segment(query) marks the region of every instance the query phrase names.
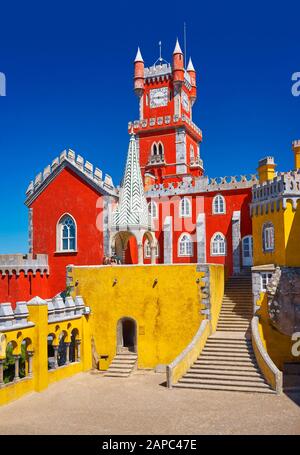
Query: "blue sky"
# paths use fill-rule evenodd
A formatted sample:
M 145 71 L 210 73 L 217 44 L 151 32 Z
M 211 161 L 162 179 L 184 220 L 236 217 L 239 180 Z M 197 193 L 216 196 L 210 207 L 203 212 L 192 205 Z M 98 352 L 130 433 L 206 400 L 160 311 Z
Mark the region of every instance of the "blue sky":
M 300 3 L 289 1 L 283 3 L 267 1 L 235 2 L 202 1 L 144 2 L 138 1 L 124 2 L 74 1 L 16 2 L 1 6 L 0 47 L 0 71 L 5 73 L 7 81 L 7 97 L 0 97 L 0 150 L 1 154 L 0 185 L 2 208 L 0 223 L 0 253 L 27 252 L 27 210 L 23 203 L 25 191 L 31 179 L 65 148 L 71 148 L 112 176 L 116 184 L 120 182 L 128 145 L 127 122 L 138 118 L 138 105 L 132 89 L 133 60 L 139 44 L 146 64 L 151 66 L 158 57 L 158 40 L 162 41 L 164 59 L 170 61 L 177 35 L 182 42 L 183 22 L 187 22 L 187 55 L 191 55 L 198 74 L 198 98 L 194 108 L 193 119 L 203 131 L 204 139 L 201 151 L 206 173 L 211 176 L 233 175 L 254 172 L 259 159 L 266 155 L 274 155 L 280 170 L 287 170 L 293 167 L 291 141 L 300 137 L 300 99 L 291 95 L 291 75 L 300 70 L 299 25 Z

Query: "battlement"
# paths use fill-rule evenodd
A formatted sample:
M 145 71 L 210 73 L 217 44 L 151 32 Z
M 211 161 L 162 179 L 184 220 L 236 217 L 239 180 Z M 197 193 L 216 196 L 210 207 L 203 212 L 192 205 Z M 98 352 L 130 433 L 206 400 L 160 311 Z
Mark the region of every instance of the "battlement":
M 48 305 L 48 323 L 61 321 L 81 317 L 85 312 L 85 304 L 83 298 L 80 296 L 76 296 L 75 299 L 68 297 L 64 300 L 60 297 L 44 300 L 39 297 L 35 297 L 27 302 L 20 301 L 16 303 L 14 311 L 10 302 L 0 303 L 0 331 L 13 330 L 18 328 L 22 328 L 34 326 L 34 324 L 28 320 L 29 314 L 28 305 Z
M 128 130 L 131 131 L 133 127 L 134 132 L 139 132 L 143 130 L 150 129 L 156 126 L 169 127 L 181 125 L 187 125 L 192 132 L 196 133 L 196 135 L 202 139 L 202 130 L 195 125 L 187 116 L 183 114 L 182 116 L 177 115 L 160 117 L 154 117 L 149 119 L 137 120 L 128 123 Z
M 191 177 L 186 177 L 181 183 L 170 183 L 166 186 L 162 184 L 156 184 L 150 187 L 146 194 L 146 197 L 172 196 L 173 195 L 188 194 L 205 193 L 215 191 L 240 189 L 245 188 L 250 188 L 258 183 L 257 177 L 254 173 L 249 176 L 243 174 L 239 177 L 235 176 L 227 177 L 228 176 L 222 177 L 210 178 L 206 176 L 195 179 L 194 184 Z
M 62 151 L 59 157 L 56 157 L 52 162 L 52 164 L 45 167 L 44 171 L 38 174 L 33 181 L 31 181 L 27 189 L 26 194 L 27 199 L 37 192 L 46 181 L 51 179 L 51 177 L 57 168 L 67 163 L 69 163 L 84 176 L 87 180 L 91 182 L 96 186 L 111 194 L 114 193 L 114 187 L 112 177 L 106 173 L 103 179 L 103 172 L 97 167 L 95 168 L 89 161 L 85 161 L 83 157 L 76 154 L 72 149 Z
M 263 157 L 260 161 L 259 159 L 259 167 L 267 165 L 272 165 L 276 164 L 274 162 L 274 157 L 272 156 L 268 156 L 264 158 Z
M 296 140 L 292 142 L 292 145 L 293 149 L 300 148 L 300 140 Z
M 160 76 L 165 77 L 166 79 L 172 75 L 172 69 L 171 64 L 167 63 L 163 63 L 165 64 L 159 64 L 144 68 L 144 75 L 145 79 L 149 79 L 149 81 Z
M 293 207 L 295 208 L 300 197 L 300 170 L 295 171 L 291 171 L 283 173 L 278 173 L 273 180 L 263 182 L 263 183 L 255 185 L 252 190 L 252 201 L 251 208 L 252 212 L 257 207 L 271 203 L 273 208 L 276 202 L 277 209 L 279 209 L 279 204 L 280 200 L 283 200 L 283 206 L 285 209 L 287 200 L 289 199 L 293 202 Z
M 48 255 L 46 254 L 39 254 L 35 255 L 29 254 L 24 255 L 22 254 L 0 254 L 0 275 L 4 275 L 6 274 L 11 275 L 14 273 L 18 276 L 22 270 L 26 276 L 30 271 L 34 275 L 39 271 L 41 275 L 45 274 L 49 274 Z

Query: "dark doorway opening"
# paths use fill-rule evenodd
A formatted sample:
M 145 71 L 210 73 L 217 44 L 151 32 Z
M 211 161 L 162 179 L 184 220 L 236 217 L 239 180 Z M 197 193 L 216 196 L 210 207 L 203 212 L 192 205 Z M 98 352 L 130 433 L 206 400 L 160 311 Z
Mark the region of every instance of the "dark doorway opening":
M 117 353 L 126 352 L 136 352 L 136 323 L 133 319 L 129 318 L 124 318 L 119 320 L 117 328 Z

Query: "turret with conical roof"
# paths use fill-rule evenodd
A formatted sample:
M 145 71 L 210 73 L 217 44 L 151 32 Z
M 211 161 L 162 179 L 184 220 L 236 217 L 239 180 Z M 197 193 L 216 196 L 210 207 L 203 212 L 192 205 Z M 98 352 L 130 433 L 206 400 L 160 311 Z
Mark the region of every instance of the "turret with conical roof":
M 135 94 L 139 97 L 143 96 L 144 90 L 144 63 L 139 46 L 137 52 L 134 62 L 134 88 Z
M 190 77 L 191 87 L 192 87 L 190 95 L 191 100 L 192 104 L 194 103 L 197 97 L 197 93 L 196 76 L 196 72 L 192 62 L 191 56 L 188 63 L 187 71 Z
M 174 84 L 176 88 L 180 88 L 184 81 L 184 57 L 178 39 L 177 39 L 175 47 L 173 54 L 173 78 Z

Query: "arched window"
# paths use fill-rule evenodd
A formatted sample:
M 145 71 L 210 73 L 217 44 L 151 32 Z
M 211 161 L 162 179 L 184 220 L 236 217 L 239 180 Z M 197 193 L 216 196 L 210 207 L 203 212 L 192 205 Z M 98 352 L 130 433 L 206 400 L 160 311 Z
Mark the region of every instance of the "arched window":
M 62 252 L 75 251 L 76 249 L 76 227 L 75 220 L 69 215 L 67 214 L 62 217 L 58 223 L 57 230 L 57 250 Z
M 144 253 L 145 257 L 150 258 L 151 256 L 151 248 L 150 243 L 148 239 L 147 238 L 144 244 Z M 155 252 L 155 256 L 158 257 L 159 255 L 159 248 L 158 241 L 155 246 L 156 247 Z
M 274 251 L 275 243 L 274 225 L 272 223 L 268 222 L 263 225 L 262 237 L 263 249 L 264 252 L 269 252 Z
M 214 234 L 211 240 L 211 255 L 214 256 L 225 256 L 226 254 L 226 242 L 225 238 L 223 234 L 218 232 Z
M 154 156 L 158 155 L 158 150 L 157 145 L 155 142 L 152 146 L 152 155 L 156 155 Z
M 164 153 L 164 151 L 162 143 L 160 142 L 158 145 L 158 152 L 161 157 Z
M 225 214 L 226 212 L 226 206 L 224 197 L 221 195 L 216 195 L 213 200 L 213 214 Z
M 180 217 L 190 217 L 191 215 L 191 202 L 189 198 L 184 197 L 184 198 L 181 199 L 180 204 Z
M 179 239 L 178 244 L 178 255 L 181 256 L 192 256 L 193 254 L 193 243 L 190 235 L 188 234 L 182 234 Z
M 148 204 L 148 210 L 150 214 L 153 219 L 157 219 L 158 215 L 158 210 L 157 205 L 155 201 L 150 201 Z

